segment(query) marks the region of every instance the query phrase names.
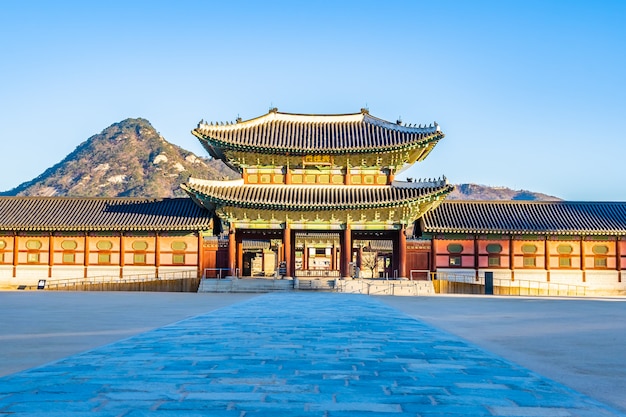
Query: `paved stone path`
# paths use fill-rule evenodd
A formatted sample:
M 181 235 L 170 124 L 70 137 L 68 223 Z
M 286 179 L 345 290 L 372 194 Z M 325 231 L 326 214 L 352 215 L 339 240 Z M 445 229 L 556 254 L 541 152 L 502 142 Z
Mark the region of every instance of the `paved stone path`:
M 269 294 L 148 332 L 41 367 L 0 378 L 0 415 L 40 416 L 202 416 L 421 416 L 528 416 L 535 417 L 580 416 L 597 417 L 622 415 L 600 403 L 493 355 L 448 334 L 435 329 L 367 296 L 343 294 L 297 294 Z

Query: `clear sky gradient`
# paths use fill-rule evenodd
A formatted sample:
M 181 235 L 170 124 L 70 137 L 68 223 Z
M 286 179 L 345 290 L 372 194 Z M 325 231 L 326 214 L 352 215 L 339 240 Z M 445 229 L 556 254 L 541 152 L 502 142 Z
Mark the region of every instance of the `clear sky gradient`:
M 229 121 L 258 117 L 274 106 L 284 113 L 354 113 L 367 106 L 371 114 L 387 120 L 421 124 L 437 121 L 446 135 L 426 160 L 405 172 L 414 178 L 447 176 L 452 183 L 476 183 L 542 192 L 570 200 L 626 201 L 626 1 L 529 0 L 509 1 L 273 1 L 244 2 L 174 1 L 4 1 L 0 2 L 0 190 L 10 189 L 41 174 L 89 137 L 128 117 L 145 117 L 168 141 L 207 156 L 190 132 L 200 120 Z

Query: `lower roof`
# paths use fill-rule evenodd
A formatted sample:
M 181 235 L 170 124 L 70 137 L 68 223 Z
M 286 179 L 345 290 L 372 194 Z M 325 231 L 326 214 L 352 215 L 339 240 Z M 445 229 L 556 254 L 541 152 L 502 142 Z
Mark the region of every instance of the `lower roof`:
M 82 198 L 60 197 L 0 197 L 0 230 L 7 231 L 134 231 L 195 231 L 208 229 L 212 218 L 208 212 L 197 205 L 189 198 L 144 199 L 136 198 Z
M 323 211 L 364 209 L 394 207 L 444 196 L 452 190 L 453 186 L 443 183 L 436 186 L 417 187 L 336 185 L 328 186 L 300 185 L 244 185 L 217 184 L 217 182 L 208 182 L 204 184 L 200 181 L 190 179 L 189 183 L 183 185 L 184 189 L 194 198 L 198 200 L 204 205 L 212 208 L 226 206 L 257 209 L 301 211 Z
M 421 220 L 422 231 L 428 233 L 482 233 L 531 234 L 542 233 L 558 235 L 626 235 L 626 202 L 567 202 L 562 201 L 540 202 L 518 201 L 445 201 L 436 208 L 426 213 Z
M 212 214 L 187 198 L 142 199 L 138 198 L 80 198 L 58 197 L 0 197 L 0 231 L 191 231 L 206 230 L 211 227 Z M 611 235 L 626 236 L 626 202 L 571 202 L 485 201 L 445 201 L 434 209 L 426 212 L 420 221 L 422 231 L 428 233 L 482 233 L 580 235 Z M 379 206 L 426 197 L 443 189 L 383 187 L 290 187 L 288 191 L 275 186 L 262 187 L 257 185 L 253 187 L 231 187 L 230 191 L 222 190 L 221 198 L 241 197 L 238 204 L 250 206 L 276 207 L 290 203 L 307 202 L 307 207 L 315 207 L 325 210 L 347 207 Z M 216 191 L 209 189 L 200 191 Z

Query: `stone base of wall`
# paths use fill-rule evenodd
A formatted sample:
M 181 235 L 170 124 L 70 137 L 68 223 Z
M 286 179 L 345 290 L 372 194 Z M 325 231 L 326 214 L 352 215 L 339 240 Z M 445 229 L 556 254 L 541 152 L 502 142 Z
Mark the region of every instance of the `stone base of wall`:
M 484 293 L 484 280 L 485 272 L 493 272 L 495 295 L 525 295 L 584 296 L 603 296 L 626 295 L 626 282 L 623 282 L 623 271 L 582 270 L 523 270 L 481 269 L 477 271 L 472 269 L 444 269 L 436 271 L 439 282 L 434 285 L 437 292 L 446 293 L 456 293 L 477 294 Z
M 372 295 L 413 296 L 426 296 L 435 294 L 435 290 L 432 281 L 417 281 L 395 280 L 378 280 L 359 279 L 355 280 L 339 280 L 337 283 L 337 292 L 354 293 Z
M 260 293 L 282 291 L 294 291 L 294 280 L 286 279 L 243 278 L 243 279 L 229 277 L 224 279 L 215 279 L 213 278 L 201 279 L 198 292 L 229 293 Z

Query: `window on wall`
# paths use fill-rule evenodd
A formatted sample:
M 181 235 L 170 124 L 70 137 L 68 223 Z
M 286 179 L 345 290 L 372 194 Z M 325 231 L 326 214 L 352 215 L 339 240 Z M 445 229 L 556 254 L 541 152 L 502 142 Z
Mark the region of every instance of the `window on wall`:
M 25 245 L 28 251 L 27 256 L 27 263 L 40 263 L 40 255 L 39 251 L 42 246 L 42 242 L 38 240 L 28 240 Z
M 463 246 L 460 244 L 450 244 L 446 247 L 450 255 L 449 256 L 449 266 L 454 267 L 460 267 L 462 264 L 462 259 L 460 254 L 461 254 L 463 250 Z
M 564 268 L 568 268 L 572 266 L 572 257 L 571 255 L 573 251 L 573 247 L 570 245 L 566 245 L 565 244 L 557 246 L 557 252 L 559 256 L 559 267 Z
M 607 261 L 607 257 L 609 250 L 608 246 L 604 245 L 595 245 L 591 248 L 594 255 L 594 267 L 602 269 L 608 267 Z
M 538 249 L 536 245 L 532 244 L 524 244 L 521 248 L 523 255 L 523 266 L 529 268 L 536 267 L 537 264 L 536 259 L 536 254 Z
M 0 263 L 5 263 L 4 255 L 4 251 L 6 248 L 7 244 L 5 240 L 1 240 L 0 238 Z
M 132 244 L 133 251 L 135 251 L 133 255 L 133 263 L 140 265 L 146 265 L 146 251 L 148 247 L 148 243 L 144 241 L 137 241 Z
M 111 250 L 113 246 L 112 242 L 107 240 L 101 240 L 96 243 L 96 247 L 98 250 L 98 264 L 102 265 L 106 265 L 111 264 Z
M 486 248 L 488 255 L 488 267 L 497 267 L 501 266 L 501 258 L 502 246 L 499 244 L 488 244 Z
M 172 263 L 178 265 L 185 264 L 185 254 L 184 252 L 187 248 L 187 244 L 182 241 L 176 241 L 171 244 L 172 251 L 174 251 L 172 257 Z
M 74 264 L 76 259 L 75 251 L 77 247 L 77 242 L 73 240 L 64 240 L 61 244 L 61 248 L 63 249 L 62 262 L 65 264 Z

